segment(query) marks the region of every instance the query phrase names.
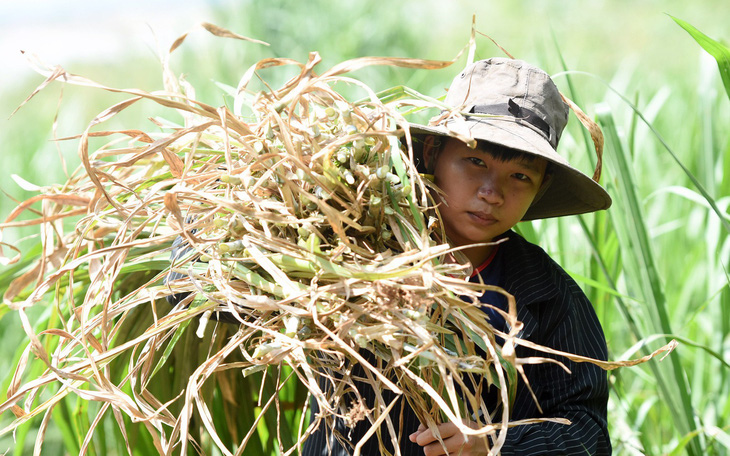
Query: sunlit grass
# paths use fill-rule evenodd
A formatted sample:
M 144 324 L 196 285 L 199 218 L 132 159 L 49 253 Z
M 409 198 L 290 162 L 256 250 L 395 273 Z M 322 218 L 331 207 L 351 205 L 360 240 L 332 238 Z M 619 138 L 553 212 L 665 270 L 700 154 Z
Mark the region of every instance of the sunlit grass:
M 607 137 L 605 184 L 616 201 L 608 214 L 539 222 L 523 228 L 573 274 L 594 303 L 605 330 L 613 360 L 640 353 L 635 345 L 643 339 L 649 351 L 664 341 L 652 335 L 668 333 L 692 341 L 701 348 L 683 343 L 670 359 L 642 367 L 616 371 L 611 374 L 612 386 L 609 425 L 617 454 L 685 454 L 728 454 L 730 450 L 730 370 L 709 351 L 727 360 L 730 352 L 730 300 L 729 279 L 730 237 L 717 214 L 657 138 L 628 105 L 592 76 L 572 75 L 576 98 L 590 114 L 598 114 Z M 704 82 L 697 85 L 692 72 L 686 79 L 668 78 L 653 84 L 644 80 L 646 68 L 622 69 L 618 67 L 609 84 L 631 101 L 662 137 L 692 176 L 700 182 L 720 212 L 727 214 L 730 203 L 730 111 L 715 66 L 708 65 L 698 77 Z M 65 180 L 59 147 L 70 172 L 78 163 L 75 149 L 49 141 L 58 98 L 54 94 L 46 93 L 20 112 L 2 138 L 5 149 L 23 152 L 3 155 L 3 167 L 38 185 Z M 70 418 L 82 411 L 72 399 L 55 414 L 47 439 L 59 445 L 47 445 L 48 450 L 74 454 L 84 436 L 78 420 Z M 75 112 L 73 122 L 60 124 L 61 136 L 78 133 L 109 100 L 87 103 L 88 94 L 65 90 L 63 112 Z M 11 313 L 0 318 L 0 340 L 4 354 L 0 367 L 6 370 L 17 357 L 23 339 L 18 320 Z M 574 119 L 561 148 L 585 170 L 592 169 L 591 159 L 585 151 L 583 134 Z M 235 84 L 230 61 L 201 55 L 186 56 L 226 84 Z M 418 76 L 397 72 L 383 76 L 382 87 L 404 83 L 434 96 L 446 82 L 419 85 Z M 24 426 L 17 434 L 16 454 L 25 454 L 32 447 L 34 426 Z M 112 430 L 107 435 L 104 454 L 125 454 L 122 436 Z M 151 443 L 142 431 L 134 438 L 140 455 L 151 450 Z M 6 179 L 1 187 L 21 200 L 30 195 Z M 408 44 L 398 55 L 423 56 L 416 42 Z M 329 45 L 326 56 L 341 61 L 336 42 Z M 538 63 L 560 72 L 559 61 L 547 59 Z M 359 52 L 354 43 L 340 43 L 350 54 Z M 622 189 L 629 169 L 635 185 Z M 4 199 L 0 214 L 5 215 L 13 205 Z M 227 102 L 215 87 L 208 96 Z M 0 442 L 0 450 L 13 445 L 8 438 Z M 557 78 L 560 86 L 568 91 L 567 79 Z M 686 57 L 688 67 L 696 64 L 696 56 Z M 642 279 L 642 274 L 653 269 L 655 274 Z M 38 314 L 38 328 L 43 327 L 43 315 Z M 145 82 L 137 85 L 156 86 L 159 82 Z M 489 48 L 487 43 L 479 43 L 483 53 Z M 268 435 L 259 435 L 264 446 Z M 116 429 L 112 419 L 105 426 Z M 624 159 L 623 170 L 616 159 Z M 603 112 L 595 107 L 604 102 Z M 685 33 L 677 26 L 678 37 Z M 9 378 L 1 384 L 6 390 Z

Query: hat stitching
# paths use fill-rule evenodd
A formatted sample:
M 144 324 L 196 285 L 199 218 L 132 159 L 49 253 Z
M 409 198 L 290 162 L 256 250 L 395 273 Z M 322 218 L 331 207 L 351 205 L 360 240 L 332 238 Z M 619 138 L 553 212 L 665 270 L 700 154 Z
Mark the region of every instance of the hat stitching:
M 481 123 L 486 124 L 498 129 L 502 132 L 517 138 L 529 144 L 537 147 L 536 143 L 512 129 L 507 129 L 495 123 L 484 120 L 478 120 L 474 122 L 468 122 L 472 124 L 467 128 L 471 132 L 474 127 Z M 537 128 L 524 122 L 520 122 L 521 126 L 525 126 L 538 133 L 543 134 Z M 512 122 L 515 120 L 506 117 L 500 117 L 490 118 L 490 120 L 502 120 Z M 548 158 L 530 151 L 523 151 L 526 153 L 548 159 Z M 489 142 L 489 140 L 485 139 L 483 141 Z

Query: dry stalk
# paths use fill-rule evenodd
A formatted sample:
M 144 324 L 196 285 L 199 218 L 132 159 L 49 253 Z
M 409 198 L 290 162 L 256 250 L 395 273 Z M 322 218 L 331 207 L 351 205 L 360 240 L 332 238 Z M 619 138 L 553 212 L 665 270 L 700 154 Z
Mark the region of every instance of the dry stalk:
M 302 70 L 280 89 L 259 93 L 250 107 L 256 116 L 248 120 L 175 92 L 109 88 L 56 68 L 37 68 L 49 77 L 40 88 L 56 79 L 131 96 L 98 115 L 78 139 L 83 167 L 67 182 L 19 205 L 0 228 L 37 224 L 45 230 L 43 254 L 30 271 L 16 278 L 3 300 L 24 317 L 26 308 L 37 305 L 54 306 L 59 317 L 55 327 L 39 333 L 23 318 L 31 350 L 48 368 L 40 377 L 21 382 L 29 358 L 22 358 L 0 413 L 11 409 L 18 418 L 0 434 L 8 433 L 30 418 L 45 414 L 41 431 L 45 431 L 51 410 L 68 394 L 103 403 L 82 445 L 85 452 L 104 413 L 111 409 L 126 438 L 122 414 L 147 427 L 160 454 L 200 447 L 203 432 L 224 455 L 241 454 L 268 410 L 275 411 L 277 436 L 284 421 L 278 396 L 286 381 L 277 381 L 247 433 L 226 444 L 211 413 L 212 387 L 218 385 L 227 404 L 246 400 L 226 375 L 234 370 L 248 376 L 265 370 L 280 379 L 285 365 L 332 422 L 337 415 L 352 424 L 367 418 L 381 441 L 399 439 L 387 413 L 393 405 L 379 393 L 385 389 L 403 397 L 429 427 L 445 419 L 458 423 L 478 411 L 485 417 L 476 429 L 461 424 L 463 433 L 474 435 L 497 434 L 496 453 L 510 423 L 506 376 L 500 358 L 519 372 L 523 363 L 547 361 L 514 357 L 514 345 L 528 345 L 515 337 L 520 327 L 513 298 L 504 316 L 513 328 L 509 333 L 496 332 L 474 302 L 487 287 L 468 283 L 463 266 L 445 260 L 452 250 L 443 240 L 430 197 L 428 187 L 413 165 L 411 148 L 400 146 L 408 125 L 399 112 L 404 107 L 438 106 L 426 97 L 403 96 L 383 102 L 364 84 L 342 75 L 365 65 L 395 65 L 426 69 L 443 67 L 451 63 L 406 59 L 366 58 L 343 63 L 318 76 L 314 70 L 319 58 L 315 52 L 304 65 L 285 59 L 268 59 L 253 66 L 242 78 L 238 91 L 243 94 L 258 68 L 295 64 Z M 95 130 L 131 105 L 143 102 L 157 103 L 185 120 L 184 126 Z M 502 390 L 503 414 L 496 417 L 480 403 L 482 383 L 475 390 L 465 387 L 464 376 L 484 376 Z M 372 410 L 359 401 L 341 402 L 343 395 L 356 389 L 350 374 L 354 364 L 360 364 L 379 399 Z M 365 88 L 366 101 L 350 103 L 330 87 L 340 80 Z M 188 374 L 169 389 L 160 389 L 155 380 L 171 369 Z M 44 201 L 42 212 L 32 221 L 12 222 L 39 200 Z M 170 264 L 169 247 L 177 237 L 185 247 Z M 312 431 L 300 423 L 296 445 L 282 450 L 291 452 Z M 110 137 L 107 145 L 91 152 L 89 138 Z M 166 307 L 165 296 L 187 295 L 172 311 Z M 64 233 L 60 221 L 83 215 L 70 232 Z M 182 278 L 162 284 L 169 271 L 179 272 Z M 32 399 L 48 391 L 52 398 L 40 403 Z M 259 399 L 270 385 L 263 374 Z M 214 321 L 225 316 L 236 323 L 229 325 Z M 192 343 L 202 351 L 188 357 Z M 575 361 L 596 361 L 557 353 Z M 622 363 L 602 363 L 611 369 Z M 506 341 L 497 346 L 495 335 Z

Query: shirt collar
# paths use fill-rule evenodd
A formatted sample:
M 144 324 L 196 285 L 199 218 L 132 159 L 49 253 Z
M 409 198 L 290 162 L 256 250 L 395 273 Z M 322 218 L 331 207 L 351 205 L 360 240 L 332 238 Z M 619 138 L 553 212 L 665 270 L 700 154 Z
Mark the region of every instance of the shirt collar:
M 504 258 L 501 285 L 505 290 L 514 296 L 520 307 L 528 306 L 538 302 L 545 301 L 555 297 L 559 292 L 550 274 L 555 269 L 548 264 L 549 256 L 539 247 L 526 241 L 523 237 L 510 230 L 504 235 L 508 240 L 502 244 Z M 526 280 L 525 271 L 529 271 L 529 279 Z

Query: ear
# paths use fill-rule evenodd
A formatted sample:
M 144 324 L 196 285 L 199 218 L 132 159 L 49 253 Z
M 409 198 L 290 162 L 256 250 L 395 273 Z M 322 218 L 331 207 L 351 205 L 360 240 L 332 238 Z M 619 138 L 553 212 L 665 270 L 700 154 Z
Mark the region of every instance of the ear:
M 438 148 L 435 147 L 436 139 L 434 135 L 427 135 L 423 140 L 423 146 L 422 153 L 425 167 L 428 172 L 431 173 L 437 157 Z

